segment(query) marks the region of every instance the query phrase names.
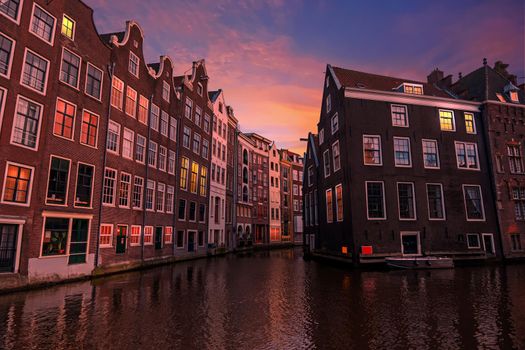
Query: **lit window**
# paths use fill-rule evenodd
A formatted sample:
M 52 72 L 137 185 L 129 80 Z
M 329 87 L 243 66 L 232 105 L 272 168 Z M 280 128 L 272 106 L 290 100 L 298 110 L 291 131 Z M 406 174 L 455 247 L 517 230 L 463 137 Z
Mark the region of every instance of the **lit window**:
M 112 80 L 112 88 L 111 105 L 116 108 L 120 110 L 122 110 L 123 106 L 123 97 L 124 85 L 123 81 L 118 78 L 114 76 Z
M 57 99 L 53 131 L 53 134 L 71 140 L 73 139 L 73 135 L 74 123 L 76 111 L 76 106 L 65 101 L 61 99 Z
M 395 166 L 406 167 L 411 167 L 411 159 L 410 142 L 409 138 L 394 137 L 393 141 L 394 143 L 394 150 Z
M 476 134 L 476 129 L 475 125 L 474 116 L 472 113 L 464 113 L 465 120 L 466 132 L 470 134 Z
M 382 165 L 381 144 L 381 140 L 380 136 L 370 135 L 363 135 L 363 145 L 364 165 Z
M 343 221 L 344 217 L 343 208 L 343 199 L 342 184 L 338 184 L 335 188 L 336 204 L 337 208 L 336 213 L 336 218 L 338 222 L 339 222 Z
M 66 15 L 63 15 L 61 31 L 62 34 L 72 40 L 74 40 L 75 30 L 75 21 Z
M 391 105 L 391 109 L 392 123 L 393 126 L 403 127 L 407 127 L 409 126 L 408 122 L 407 107 L 402 105 Z
M 143 124 L 147 125 L 148 116 L 149 100 L 145 97 L 141 95 L 140 95 L 139 99 L 138 116 L 138 120 Z
M 55 18 L 46 11 L 39 6 L 34 4 L 33 12 L 30 27 L 30 32 L 34 34 L 46 42 L 52 45 L 54 36 L 55 24 Z
M 398 200 L 399 216 L 400 220 L 411 220 L 416 219 L 415 198 L 414 187 L 414 183 L 397 183 L 398 191 Z
M 427 195 L 429 215 L 429 219 L 434 220 L 445 219 L 445 213 L 443 193 L 443 189 L 441 184 L 426 184 L 427 191 Z
M 30 198 L 32 183 L 33 168 L 18 164 L 7 162 L 6 171 L 3 188 L 2 202 L 20 205 L 30 205 Z
M 101 98 L 101 91 L 103 76 L 103 72 L 99 69 L 89 63 L 88 63 L 87 67 L 85 92 L 90 96 L 98 100 L 102 99 Z
M 100 234 L 99 241 L 100 247 L 104 248 L 105 247 L 112 247 L 113 226 L 114 225 L 105 224 L 101 224 L 100 229 Z
M 139 66 L 140 60 L 137 55 L 136 55 L 132 52 L 130 52 L 129 59 L 128 71 L 133 75 L 138 78 L 139 76 Z
M 66 159 L 55 157 L 51 157 L 50 164 L 49 172 L 47 189 L 46 204 L 59 205 L 65 205 L 67 201 L 67 194 L 68 184 L 70 165 L 70 161 Z
M 479 163 L 478 158 L 477 145 L 474 143 L 459 142 L 455 142 L 456 153 L 457 159 L 457 164 L 458 168 L 467 169 L 479 170 Z
M 49 65 L 49 61 L 31 51 L 26 49 L 25 59 L 23 69 L 21 83 L 25 86 L 38 92 L 45 95 L 46 88 L 48 71 Z
M 327 223 L 332 223 L 333 221 L 333 196 L 332 189 L 327 189 L 326 192 L 326 207 Z
M 38 145 L 37 143 L 41 121 L 42 106 L 20 96 L 19 97 L 17 103 L 17 108 L 13 124 L 11 139 L 11 143 L 32 149 L 37 149 Z
M 422 140 L 423 153 L 424 167 L 427 168 L 434 168 L 436 169 L 440 167 L 439 160 L 438 145 L 436 140 Z
M 166 226 L 165 229 L 165 236 L 164 243 L 167 244 L 172 244 L 173 242 L 173 227 L 171 226 Z
M 81 134 L 80 143 L 86 145 L 93 147 L 97 147 L 97 137 L 98 123 L 99 117 L 96 115 L 86 110 L 83 113 L 81 129 Z
M 153 227 L 151 226 L 145 226 L 144 229 L 144 245 L 152 245 L 153 243 Z
M 140 244 L 140 239 L 142 227 L 138 225 L 132 225 L 131 227 L 130 242 L 130 246 L 139 246 Z
M 189 167 L 189 159 L 184 157 L 183 157 L 181 161 L 180 183 L 180 188 L 184 190 L 188 189 L 187 188 L 188 175 Z
M 199 169 L 199 164 L 195 163 L 197 162 L 192 162 L 191 172 L 190 185 L 190 192 L 195 193 L 197 193 L 197 185 Z
M 404 92 L 409 94 L 413 94 L 422 95 L 423 93 L 423 86 L 419 84 L 412 84 L 404 83 L 403 86 Z
M 516 91 L 510 91 L 509 94 L 510 98 L 512 102 L 519 102 L 518 92 Z
M 10 39 L 6 36 L 0 33 L 0 75 L 8 78 L 9 76 L 12 60 L 14 52 L 14 41 Z
M 439 110 L 440 124 L 440 126 L 441 130 L 446 131 L 455 131 L 455 126 L 454 115 L 453 111 L 445 110 Z
M 496 93 L 496 95 L 499 101 L 502 102 L 506 102 L 505 98 L 499 93 Z
M 340 156 L 340 152 L 339 141 L 337 141 L 332 145 L 332 149 L 333 163 L 334 173 L 338 171 L 340 169 L 341 165 Z
M 42 256 L 68 256 L 68 264 L 85 263 L 87 250 L 89 232 L 89 220 L 83 219 L 56 218 L 46 217 L 45 222 L 42 246 Z
M 485 217 L 481 187 L 478 185 L 463 185 L 464 200 L 465 202 L 466 216 L 467 220 L 485 221 Z
M 205 166 L 201 166 L 200 179 L 200 195 L 202 196 L 206 196 L 207 182 L 207 169 Z
M 137 93 L 135 90 L 128 86 L 127 88 L 126 99 L 126 103 L 125 110 L 126 114 L 134 118 L 135 118 L 136 114 L 137 104 Z

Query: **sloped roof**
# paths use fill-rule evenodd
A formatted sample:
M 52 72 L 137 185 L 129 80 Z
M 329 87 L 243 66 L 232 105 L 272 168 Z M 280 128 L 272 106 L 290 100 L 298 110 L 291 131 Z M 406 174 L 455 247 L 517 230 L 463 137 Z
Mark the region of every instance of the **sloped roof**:
M 125 35 L 125 32 L 123 31 L 120 32 L 116 32 L 100 34 L 100 37 L 103 42 L 109 44 L 112 36 L 115 35 L 120 43 L 124 39 Z
M 221 90 L 218 90 L 214 91 L 209 91 L 208 94 L 209 98 L 212 103 L 216 103 L 215 102 L 220 94 L 221 92 Z
M 351 70 L 338 67 L 332 67 L 337 78 L 343 87 L 368 89 L 392 92 L 404 83 L 419 84 L 423 86 L 423 91 L 424 95 L 431 96 L 450 98 L 451 96 L 433 84 L 408 79 L 398 78 Z
M 159 73 L 160 67 L 160 62 L 156 62 L 158 63 L 151 63 L 147 65 L 147 66 L 151 68 L 157 73 Z

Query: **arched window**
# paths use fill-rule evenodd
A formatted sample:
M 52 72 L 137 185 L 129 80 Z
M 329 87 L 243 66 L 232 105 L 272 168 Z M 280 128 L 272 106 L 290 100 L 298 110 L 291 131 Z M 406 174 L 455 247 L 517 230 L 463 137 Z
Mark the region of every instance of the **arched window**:
M 250 226 L 247 226 L 246 229 L 246 235 L 249 236 L 250 234 Z
M 243 232 L 243 228 L 240 224 L 238 227 L 238 235 L 241 236 L 242 236 Z
M 244 148 L 243 155 L 243 164 L 248 165 L 249 159 L 248 155 L 248 151 L 245 149 Z
M 247 167 L 244 167 L 243 170 L 243 182 L 244 184 L 248 184 L 248 171 Z
M 246 185 L 243 186 L 243 191 L 242 196 L 243 202 L 248 202 L 249 195 L 248 194 L 248 186 Z

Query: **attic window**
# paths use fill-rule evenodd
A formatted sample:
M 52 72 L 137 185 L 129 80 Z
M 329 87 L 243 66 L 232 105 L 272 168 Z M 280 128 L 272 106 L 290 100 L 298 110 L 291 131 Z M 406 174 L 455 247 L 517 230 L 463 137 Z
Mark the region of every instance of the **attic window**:
M 403 83 L 403 91 L 404 93 L 422 95 L 423 93 L 423 86 L 419 84 L 415 84 Z
M 510 91 L 509 93 L 511 101 L 514 102 L 519 102 L 518 93 L 517 91 Z
M 498 93 L 496 93 L 496 95 L 499 101 L 502 102 L 506 102 L 505 98 L 500 94 Z
M 198 93 L 201 97 L 203 94 L 203 87 L 201 83 L 198 83 L 197 90 Z

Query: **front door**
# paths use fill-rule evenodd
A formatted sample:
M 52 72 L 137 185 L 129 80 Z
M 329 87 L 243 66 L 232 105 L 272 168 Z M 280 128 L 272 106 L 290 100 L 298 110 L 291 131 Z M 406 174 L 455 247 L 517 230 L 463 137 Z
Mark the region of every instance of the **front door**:
M 163 227 L 156 227 L 155 234 L 155 249 L 162 249 L 163 231 Z
M 401 233 L 402 253 L 404 255 L 420 255 L 420 250 L 419 233 Z
M 195 232 L 188 231 L 188 252 L 194 252 L 195 250 Z
M 310 234 L 309 237 L 310 238 L 309 245 L 310 251 L 316 250 L 315 249 L 315 236 L 314 234 Z
M 495 250 L 494 243 L 493 234 L 482 234 L 483 242 L 484 249 L 487 254 L 495 254 Z
M 117 226 L 116 247 L 116 252 L 117 254 L 121 254 L 125 253 L 126 249 L 127 234 L 128 229 L 127 226 Z
M 18 225 L 10 224 L 0 224 L 0 272 L 14 272 L 16 258 L 17 240 L 17 235 L 19 227 Z

